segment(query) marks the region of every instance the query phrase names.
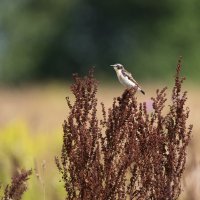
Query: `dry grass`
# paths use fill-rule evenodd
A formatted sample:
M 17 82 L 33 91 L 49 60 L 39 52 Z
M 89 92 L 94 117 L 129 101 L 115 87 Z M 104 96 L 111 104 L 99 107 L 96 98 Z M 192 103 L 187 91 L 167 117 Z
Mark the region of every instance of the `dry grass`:
M 67 108 L 65 100 L 65 96 L 70 96 L 69 87 L 61 84 L 49 84 L 41 86 L 32 86 L 15 89 L 11 89 L 0 88 L 0 106 L 1 104 L 0 113 L 0 128 L 16 120 L 21 119 L 25 121 L 31 129 L 32 134 L 40 132 L 47 132 L 52 133 L 52 130 L 60 129 L 62 132 L 62 121 L 66 118 Z M 184 191 L 181 199 L 185 199 L 195 200 L 200 199 L 200 146 L 199 147 L 200 140 L 200 136 L 198 133 L 200 129 L 200 125 L 199 121 L 200 117 L 199 101 L 200 97 L 199 87 L 186 82 L 183 87 L 189 92 L 188 96 L 189 98 L 188 102 L 191 112 L 189 121 L 194 125 L 194 128 L 192 142 L 190 146 L 189 157 L 187 164 L 186 172 L 184 178 Z M 119 96 L 123 92 L 123 88 L 116 82 L 117 86 L 104 86 L 100 85 L 98 93 L 98 97 L 99 101 L 104 101 L 106 107 L 110 107 L 114 96 Z M 138 99 L 142 101 L 150 101 L 150 97 L 154 96 L 156 88 L 164 88 L 162 87 L 168 84 L 153 83 L 155 84 L 144 83 L 143 86 L 147 94 L 144 96 L 137 92 Z

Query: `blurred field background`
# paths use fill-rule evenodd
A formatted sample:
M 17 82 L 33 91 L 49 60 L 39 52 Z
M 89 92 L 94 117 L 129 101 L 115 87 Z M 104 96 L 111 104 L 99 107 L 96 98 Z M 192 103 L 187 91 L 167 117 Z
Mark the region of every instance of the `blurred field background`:
M 200 70 L 200 22 L 200 2 L 196 0 L 186 1 L 150 1 L 145 0 L 105 1 L 84 0 L 65 1 L 29 0 L 11 1 L 1 0 L 0 5 L 0 170 L 0 181 L 4 187 L 10 181 L 10 177 L 17 168 L 33 168 L 34 172 L 29 182 L 29 189 L 22 199 L 43 199 L 54 200 L 64 199 L 65 194 L 60 176 L 54 162 L 54 157 L 60 153 L 62 142 L 62 124 L 68 113 L 65 97 L 69 96 L 73 99 L 70 92 L 71 74 L 75 72 L 85 76 L 91 66 L 96 66 L 95 75 L 99 82 L 98 100 L 105 102 L 107 109 L 112 103 L 113 97 L 120 96 L 124 89 L 118 82 L 113 70 L 109 65 L 118 62 L 123 64 L 131 71 L 135 78 L 142 85 L 147 95 L 137 94 L 139 100 L 149 102 L 151 97 L 155 95 L 155 90 L 167 85 L 169 93 L 173 85 L 173 78 L 177 61 L 181 54 L 183 58 L 183 69 L 182 74 L 187 77 L 184 87 L 188 92 L 188 105 L 191 111 L 189 122 L 194 124 L 193 138 L 189 148 L 187 164 L 183 180 L 184 190 L 180 199 L 187 200 L 200 200 L 200 138 L 199 134 L 200 126 L 199 122 L 200 116 L 199 102 L 200 98 L 200 82 L 199 78 Z

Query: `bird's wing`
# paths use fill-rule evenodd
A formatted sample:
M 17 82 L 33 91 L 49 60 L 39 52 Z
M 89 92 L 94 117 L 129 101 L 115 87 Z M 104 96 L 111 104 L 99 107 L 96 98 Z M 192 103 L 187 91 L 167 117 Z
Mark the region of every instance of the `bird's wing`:
M 129 80 L 133 81 L 136 85 L 137 87 L 141 88 L 134 78 L 133 78 L 132 74 L 127 71 L 124 69 L 122 69 L 122 74 L 127 77 L 128 77 Z

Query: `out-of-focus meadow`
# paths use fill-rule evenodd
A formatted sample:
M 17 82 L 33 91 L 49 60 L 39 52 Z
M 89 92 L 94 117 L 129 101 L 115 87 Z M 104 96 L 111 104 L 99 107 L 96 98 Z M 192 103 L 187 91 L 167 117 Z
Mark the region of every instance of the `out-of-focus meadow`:
M 48 199 L 64 199 L 65 193 L 62 182 L 54 161 L 54 157 L 60 154 L 62 143 L 62 124 L 68 113 L 65 97 L 68 96 L 73 99 L 70 89 L 71 74 L 77 72 L 82 75 L 86 75 L 90 66 L 96 66 L 95 75 L 99 82 L 98 99 L 99 103 L 104 102 L 107 108 L 111 106 L 113 98 L 120 95 L 123 91 L 123 87 L 119 85 L 113 70 L 109 65 L 118 62 L 122 63 L 131 71 L 135 78 L 142 85 L 147 95 L 137 94 L 139 100 L 151 103 L 150 98 L 155 95 L 155 89 L 168 86 L 169 96 L 173 83 L 173 77 L 175 73 L 176 63 L 179 56 L 183 55 L 183 69 L 182 74 L 187 77 L 183 88 L 188 91 L 188 105 L 191 111 L 189 120 L 194 126 L 193 136 L 189 147 L 187 164 L 183 180 L 184 190 L 180 199 L 200 199 L 200 138 L 199 134 L 200 128 L 199 120 L 200 116 L 199 102 L 200 96 L 199 88 L 200 60 L 199 53 L 200 49 L 199 22 L 200 16 L 199 12 L 200 2 L 195 0 L 187 1 L 128 1 L 99 1 L 87 0 L 65 1 L 61 0 L 53 1 L 40 0 L 18 1 L 10 1 L 2 0 L 0 4 L 0 181 L 3 186 L 10 182 L 10 178 L 16 169 L 20 168 L 33 169 L 33 174 L 28 182 L 29 188 L 22 199 Z
M 64 194 L 63 183 L 60 182 L 61 178 L 54 162 L 54 157 L 60 153 L 62 142 L 62 122 L 68 116 L 68 111 L 65 100 L 65 96 L 73 97 L 69 89 L 69 84 L 58 84 L 52 83 L 47 85 L 6 89 L 1 89 L 0 93 L 1 97 L 0 101 L 1 105 L 0 131 L 1 161 L 0 160 L 1 170 L 0 175 L 2 184 L 8 183 L 12 172 L 17 168 L 36 169 L 31 177 L 28 190 L 24 196 L 24 199 L 42 199 L 44 194 L 43 187 L 43 183 L 46 191 L 46 199 L 64 199 Z M 192 194 L 194 199 L 199 199 L 200 175 L 200 150 L 199 146 L 200 138 L 199 133 L 200 127 L 198 120 L 200 117 L 200 113 L 198 109 L 199 97 L 198 87 L 189 83 L 183 84 L 189 93 L 188 105 L 191 110 L 190 119 L 190 123 L 194 124 L 193 137 L 189 149 L 186 171 L 183 180 L 184 190 L 182 199 L 190 199 Z M 102 84 L 99 85 L 98 98 L 99 102 L 105 102 L 106 108 L 111 106 L 113 98 L 120 95 L 123 91 L 123 87 L 118 84 L 117 79 L 113 82 L 117 85 L 110 84 L 106 85 Z M 150 104 L 150 97 L 155 95 L 156 88 L 162 88 L 165 84 L 160 82 L 154 83 L 143 82 L 143 86 L 146 92 L 145 96 L 139 93 L 137 94 L 139 101 L 145 101 Z M 101 113 L 99 108 L 99 117 L 101 117 Z M 170 96 L 170 87 L 168 90 Z

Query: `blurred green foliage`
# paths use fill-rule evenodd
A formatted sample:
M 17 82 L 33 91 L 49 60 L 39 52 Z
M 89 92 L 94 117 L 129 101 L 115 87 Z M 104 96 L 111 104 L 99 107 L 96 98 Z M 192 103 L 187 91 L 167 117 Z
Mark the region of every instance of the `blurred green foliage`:
M 61 177 L 58 171 L 54 161 L 55 156 L 58 155 L 61 147 L 62 138 L 60 134 L 56 131 L 53 133 L 44 134 L 46 133 L 31 134 L 30 130 L 27 126 L 24 121 L 18 120 L 0 129 L 0 144 L 1 148 L 0 157 L 0 169 L 1 167 L 0 176 L 1 186 L 4 188 L 11 181 L 10 178 L 15 172 L 17 170 L 22 168 L 27 169 L 32 169 L 33 173 L 30 178 L 28 182 L 28 189 L 25 193 L 23 199 L 33 200 L 38 199 L 45 199 L 51 200 L 58 199 L 63 199 L 64 194 L 64 190 L 63 183 L 60 182 Z M 2 195 L 3 189 L 0 192 L 0 196 Z
M 72 72 L 78 72 L 82 74 L 91 66 L 95 65 L 97 69 L 97 75 L 108 78 L 112 71 L 108 66 L 111 64 L 118 62 L 122 63 L 136 75 L 148 79 L 161 79 L 166 78 L 174 72 L 176 60 L 181 54 L 184 58 L 185 74 L 192 79 L 198 79 L 200 60 L 199 56 L 200 44 L 199 36 L 200 26 L 199 20 L 200 18 L 200 1 L 194 0 L 170 1 L 127 0 L 123 1 L 115 0 L 106 1 L 88 0 L 69 0 L 65 1 L 61 0 L 17 0 L 0 0 L 0 81 L 3 82 L 17 83 L 17 82 L 64 78 L 70 77 Z

